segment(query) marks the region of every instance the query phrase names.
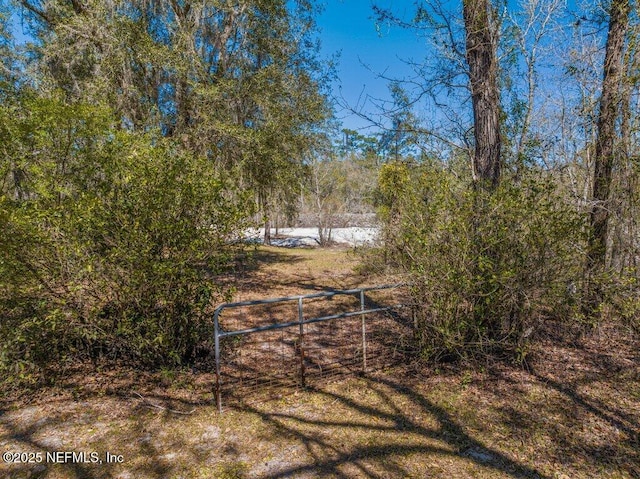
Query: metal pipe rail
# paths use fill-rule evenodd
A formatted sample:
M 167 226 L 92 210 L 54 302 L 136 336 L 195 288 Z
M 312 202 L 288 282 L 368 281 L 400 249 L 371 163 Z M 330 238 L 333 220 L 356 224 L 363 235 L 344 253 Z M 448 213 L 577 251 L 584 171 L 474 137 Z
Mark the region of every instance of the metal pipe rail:
M 406 282 L 386 285 L 355 289 L 329 291 L 305 295 L 226 303 L 217 307 L 214 312 L 214 341 L 216 377 L 215 392 L 218 411 L 222 412 L 221 370 L 220 347 L 220 338 L 243 335 L 298 326 L 300 330 L 299 334 L 300 356 L 300 382 L 303 388 L 305 384 L 304 350 L 303 346 L 304 325 L 308 324 L 357 316 L 361 316 L 362 320 L 361 330 L 363 362 L 363 373 L 367 370 L 366 327 L 365 319 L 367 314 L 397 309 L 407 304 L 401 304 L 365 309 L 365 292 L 397 288 L 406 285 Z M 223 331 L 220 325 L 220 315 L 226 309 L 298 301 L 298 320 L 245 329 L 229 331 Z M 360 310 L 308 319 L 304 320 L 303 301 L 309 299 L 337 296 L 335 295 L 360 295 Z

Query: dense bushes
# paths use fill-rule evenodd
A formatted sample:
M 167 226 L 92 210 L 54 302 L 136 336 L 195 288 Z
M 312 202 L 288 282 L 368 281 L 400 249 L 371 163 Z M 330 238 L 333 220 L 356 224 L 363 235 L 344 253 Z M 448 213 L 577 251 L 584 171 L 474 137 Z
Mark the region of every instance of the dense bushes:
M 69 105 L 56 99 L 24 98 L 0 109 L 1 176 L 3 183 L 0 199 L 0 316 L 0 366 L 5 375 L 30 377 L 44 366 L 69 359 L 108 357 L 134 361 L 138 364 L 174 364 L 191 360 L 199 339 L 207 336 L 209 325 L 207 309 L 213 300 L 222 298 L 225 293 L 214 281 L 214 275 L 226 266 L 233 252 L 230 240 L 236 238 L 248 214 L 246 197 L 229 187 L 212 166 L 211 161 L 186 154 L 178 145 L 155 134 L 131 135 L 118 126 L 108 109 L 85 105 Z
M 474 189 L 453 174 L 442 169 L 396 163 L 384 166 L 381 172 L 379 197 L 381 215 L 385 225 L 383 235 L 387 257 L 411 275 L 416 303 L 420 305 L 417 320 L 417 333 L 422 353 L 428 358 L 437 359 L 458 358 L 490 353 L 506 354 L 520 360 L 526 356 L 529 342 L 543 318 L 571 318 L 579 313 L 580 282 L 585 242 L 583 218 L 576 207 L 568 203 L 552 180 L 539 173 L 528 176 L 516 184 L 505 182 L 493 192 Z

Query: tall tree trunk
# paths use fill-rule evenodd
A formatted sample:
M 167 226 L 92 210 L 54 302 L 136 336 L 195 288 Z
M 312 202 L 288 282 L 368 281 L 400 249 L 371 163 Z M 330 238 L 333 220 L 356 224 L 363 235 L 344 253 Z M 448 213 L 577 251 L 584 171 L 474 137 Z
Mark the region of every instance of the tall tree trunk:
M 591 317 L 595 314 L 602 300 L 598 281 L 594 281 L 594 276 L 605 267 L 609 217 L 609 210 L 608 206 L 616 144 L 616 122 L 620 113 L 619 109 L 622 98 L 622 81 L 624 74 L 624 59 L 625 43 L 630 7 L 629 0 L 611 0 L 609 26 L 606 48 L 599 114 L 598 118 L 593 185 L 593 204 L 590 215 L 590 232 L 587 256 L 587 292 L 585 313 Z
M 269 208 L 268 193 L 263 190 L 259 190 L 258 195 L 260 208 L 263 215 L 264 229 L 263 244 L 267 245 L 271 245 L 271 213 Z
M 628 268 L 635 268 L 637 252 L 637 216 L 634 212 L 639 211 L 637 202 L 638 182 L 638 175 L 632 159 L 634 154 L 634 133 L 637 129 L 637 114 L 632 101 L 640 84 L 640 79 L 637 74 L 640 67 L 640 50 L 637 45 L 640 40 L 640 30 L 639 25 L 630 22 L 623 62 L 624 73 L 620 104 L 620 145 L 616 149 L 619 154 L 619 178 L 613 180 L 620 185 L 620 192 L 622 196 L 617 203 L 618 209 L 615 214 L 620 218 L 614 237 L 617 241 L 612 243 L 611 259 L 618 271 L 622 272 Z
M 271 222 L 269 216 L 265 216 L 264 223 L 264 231 L 263 244 L 266 245 L 271 245 Z
M 463 11 L 466 36 L 466 56 L 469 69 L 469 73 L 474 119 L 475 152 L 473 160 L 473 171 L 475 183 L 490 188 L 497 186 L 500 176 L 500 152 L 501 148 L 500 125 L 500 97 L 497 79 L 498 75 L 497 50 L 497 33 L 491 17 L 493 9 L 489 0 L 463 0 Z
M 493 268 L 487 268 L 487 265 L 496 265 L 496 250 L 480 232 L 480 224 L 492 220 L 487 205 L 487 193 L 496 188 L 500 180 L 501 160 L 500 115 L 500 97 L 498 85 L 497 42 L 498 37 L 491 0 L 463 0 L 463 13 L 466 37 L 466 55 L 473 108 L 475 149 L 472 165 L 475 190 L 477 194 L 474 198 L 474 214 L 472 219 L 473 243 L 475 251 L 475 263 L 472 275 L 477 293 L 473 308 L 475 321 L 478 331 L 486 331 L 487 339 L 496 340 L 503 336 L 500 321 L 487 309 L 485 299 L 494 293 L 494 287 L 492 283 Z

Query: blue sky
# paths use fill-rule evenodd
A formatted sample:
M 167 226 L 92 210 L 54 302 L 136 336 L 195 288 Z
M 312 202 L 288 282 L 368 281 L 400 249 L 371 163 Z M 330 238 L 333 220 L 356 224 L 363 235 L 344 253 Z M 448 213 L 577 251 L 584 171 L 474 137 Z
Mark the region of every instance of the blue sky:
M 340 53 L 337 72 L 338 79 L 334 85 L 334 95 L 343 98 L 354 109 L 362 108 L 366 111 L 372 111 L 371 98 L 388 98 L 387 80 L 378 77 L 382 74 L 396 78 L 411 75 L 411 70 L 401 59 L 423 60 L 425 53 L 425 42 L 411 31 L 385 25 L 376 26 L 371 0 L 326 0 L 325 10 L 317 20 L 321 31 L 322 52 L 325 57 Z M 372 125 L 357 116 L 337 107 L 337 113 L 345 128 L 360 129 L 365 134 Z M 391 7 L 396 12 L 402 14 L 404 8 L 408 17 L 413 8 L 413 2 L 387 1 L 384 5 Z
M 376 25 L 372 4 L 375 3 L 392 11 L 396 15 L 409 22 L 415 13 L 415 1 L 401 0 L 324 0 L 325 10 L 317 20 L 320 31 L 323 55 L 327 57 L 337 52 L 340 53 L 337 71 L 338 78 L 333 89 L 335 96 L 342 99 L 354 109 L 360 109 L 371 114 L 376 110 L 371 98 L 389 99 L 388 86 L 389 81 L 379 77 L 383 75 L 398 79 L 412 77 L 412 69 L 402 60 L 414 60 L 420 64 L 428 57 L 431 47 L 429 39 L 418 36 L 415 30 L 386 25 Z M 371 124 L 346 110 L 337 107 L 336 111 L 345 128 L 357 129 L 364 133 L 376 131 Z M 462 16 L 462 0 L 443 2 L 444 9 L 451 10 L 453 16 Z M 507 5 L 511 14 L 522 11 L 521 0 L 508 0 Z M 581 11 L 575 0 L 565 0 L 564 7 L 566 12 Z M 572 16 L 557 21 L 571 23 Z M 416 104 L 416 113 L 420 114 L 420 106 Z

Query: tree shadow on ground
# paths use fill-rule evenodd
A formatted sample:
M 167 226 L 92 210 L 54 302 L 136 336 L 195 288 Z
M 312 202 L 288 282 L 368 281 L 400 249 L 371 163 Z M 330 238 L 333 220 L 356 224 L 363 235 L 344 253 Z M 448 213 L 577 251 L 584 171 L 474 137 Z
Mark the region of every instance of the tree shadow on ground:
M 266 249 L 263 247 L 244 250 L 235 257 L 229 271 L 216 276 L 216 280 L 223 286 L 232 286 L 240 290 L 254 284 L 256 274 L 268 267 L 272 267 L 275 265 L 294 265 L 305 261 L 305 254 L 292 254 L 292 252 L 287 250 L 280 251 L 274 248 Z
M 549 426 L 556 439 L 556 456 L 561 457 L 580 455 L 594 468 L 606 468 L 635 477 L 640 477 L 640 411 L 638 401 L 638 386 L 640 382 L 640 365 L 637 354 L 637 344 L 626 343 L 618 336 L 616 349 L 608 350 L 606 346 L 594 346 L 594 338 L 590 343 L 569 347 L 556 344 L 548 349 L 558 355 L 539 365 L 533 364 L 528 374 L 545 388 L 553 398 L 549 403 L 559 421 Z M 529 422 L 536 422 L 536 417 L 528 417 L 524 410 L 520 412 Z M 573 361 L 565 358 L 575 356 Z
M 519 463 L 498 450 L 484 444 L 473 437 L 441 407 L 435 404 L 414 388 L 390 378 L 364 379 L 367 392 L 361 400 L 351 394 L 314 390 L 335 413 L 321 415 L 269 411 L 273 406 L 260 405 L 256 406 L 244 405 L 243 409 L 259 416 L 272 432 L 272 440 L 293 441 L 304 445 L 305 459 L 257 474 L 261 479 L 273 479 L 291 477 L 379 478 L 384 477 L 432 477 L 439 472 L 445 477 L 487 477 L 546 478 L 529 465 Z
M 59 405 L 51 407 L 45 405 L 28 407 L 17 410 L 0 410 L 0 444 L 7 446 L 0 449 L 4 453 L 33 453 L 12 462 L 5 460 L 0 465 L 0 477 L 10 479 L 62 478 L 75 479 L 109 479 L 117 477 L 143 477 L 147 479 L 165 479 L 175 466 L 167 456 L 167 448 L 156 440 L 169 421 L 176 423 L 176 414 L 195 412 L 194 402 L 160 394 L 146 396 L 129 394 L 125 397 L 115 398 L 104 405 L 94 397 L 87 401 L 61 401 Z M 114 456 L 123 455 L 122 465 L 130 472 L 124 476 L 119 474 L 123 467 L 117 462 L 108 462 L 107 452 Z M 128 433 L 124 433 L 111 423 L 123 422 Z M 74 431 L 80 431 L 80 438 L 75 436 Z
M 484 384 L 487 405 L 500 420 L 510 434 L 525 443 L 541 444 L 551 462 L 562 468 L 568 467 L 585 472 L 583 477 L 640 477 L 640 364 L 637 353 L 637 340 L 629 340 L 617 332 L 615 339 L 611 341 L 594 338 L 577 343 L 556 338 L 546 340 L 538 345 L 534 359 L 529 364 L 527 370 L 518 370 L 512 367 L 505 367 L 493 372 Z M 513 400 L 505 401 L 499 394 L 505 390 L 510 390 Z
M 77 422 L 76 428 L 97 428 L 117 403 L 126 410 L 107 430 L 121 435 L 120 441 L 126 441 L 126 452 L 128 477 L 158 479 L 166 477 L 190 477 L 194 471 L 202 471 L 198 477 L 214 477 L 275 479 L 289 477 L 370 478 L 413 477 L 550 478 L 550 469 L 575 477 L 593 477 L 611 472 L 612 477 L 640 477 L 637 409 L 602 396 L 582 387 L 598 380 L 600 370 L 587 368 L 561 379 L 545 365 L 528 371 L 504 368 L 504 377 L 495 373 L 464 390 L 458 383 L 462 374 L 454 375 L 452 384 L 439 377 L 435 394 L 401 368 L 310 390 L 299 398 L 240 405 L 240 412 L 216 416 L 212 406 L 194 400 L 178 398 L 174 391 L 147 393 L 142 397 L 116 395 L 105 398 L 106 406 L 80 401 L 35 413 L 35 406 L 18 411 L 0 411 L 0 446 L 45 452 L 61 450 L 111 450 L 112 442 L 75 443 L 67 437 L 65 441 L 53 442 L 47 431 L 68 430 L 68 423 Z M 73 479 L 101 479 L 121 477 L 118 466 L 69 463 L 56 465 L 18 465 L 6 470 L 0 464 L 0 478 L 61 477 Z M 603 368 L 620 373 L 607 377 L 607 384 L 622 388 L 626 362 L 610 363 L 611 358 L 594 358 Z M 618 440 L 593 442 L 581 435 L 590 426 L 620 431 Z M 536 442 L 539 432 L 554 441 Z M 594 365 L 581 356 L 576 364 L 588 366 Z M 171 410 L 187 413 L 195 409 L 194 416 L 181 416 Z M 521 437 L 527 445 L 525 452 L 518 449 Z M 179 462 L 170 453 L 180 449 Z M 509 440 L 499 439 L 507 428 Z M 630 400 L 625 392 L 620 399 Z
M 536 378 L 559 395 L 556 408 L 556 415 L 562 415 L 564 428 L 553 423 L 553 435 L 557 438 L 556 455 L 562 457 L 581 455 L 596 467 L 614 468 L 618 471 L 624 471 L 632 477 L 640 477 L 640 426 L 637 419 L 620 408 L 614 403 L 607 403 L 598 398 L 579 392 L 575 384 L 561 383 L 549 377 L 533 372 Z M 606 437 L 617 436 L 615 442 L 603 440 L 598 437 L 601 433 L 598 429 L 606 431 Z M 576 441 L 576 431 L 584 437 Z
M 232 272 L 219 276 L 218 279 L 233 285 L 239 291 L 250 291 L 256 289 L 259 294 L 276 289 L 297 290 L 294 294 L 305 294 L 305 292 L 329 291 L 357 287 L 365 277 L 353 274 L 354 258 L 348 258 L 350 254 L 343 249 L 323 248 L 286 248 L 263 246 L 240 254 L 237 258 Z M 278 271 L 273 271 L 276 266 Z
M 9 440 L 19 448 L 6 451 L 13 453 L 41 453 L 40 457 L 33 455 L 17 461 L 11 461 L 3 460 L 4 466 L 9 468 L 4 471 L 0 470 L 2 477 L 9 479 L 37 478 L 44 477 L 54 468 L 65 476 L 80 479 L 102 479 L 111 477 L 108 470 L 108 466 L 99 470 L 84 463 L 85 459 L 72 460 L 60 456 L 60 464 L 51 465 L 51 461 L 46 454 L 54 454 L 62 449 L 51 445 L 49 441 L 37 437 L 43 428 L 61 426 L 68 419 L 64 415 L 52 418 L 50 417 L 25 426 L 13 423 L 4 416 L 5 411 L 0 411 L 0 426 L 9 433 L 3 435 L 3 440 Z

